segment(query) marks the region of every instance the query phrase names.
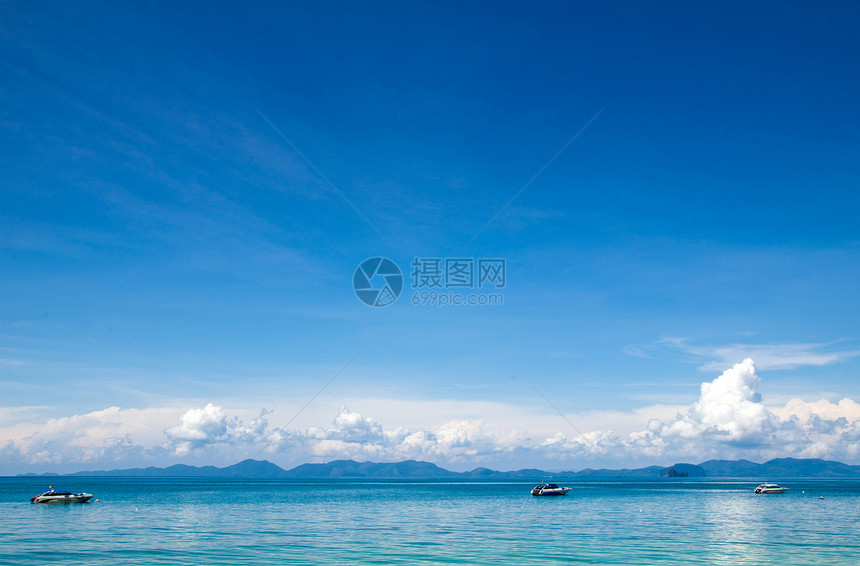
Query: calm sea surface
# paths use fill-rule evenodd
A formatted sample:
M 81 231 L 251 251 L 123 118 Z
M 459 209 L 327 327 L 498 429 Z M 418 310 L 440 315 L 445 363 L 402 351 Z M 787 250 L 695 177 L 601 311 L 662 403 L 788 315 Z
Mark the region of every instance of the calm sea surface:
M 223 564 L 603 564 L 860 565 L 860 481 L 788 480 L 779 482 L 792 489 L 784 495 L 755 495 L 752 491 L 759 480 L 702 483 L 680 480 L 652 482 L 560 482 L 575 489 L 565 497 L 531 497 L 531 483 L 468 483 L 352 481 L 235 481 L 78 478 L 0 478 L 0 564 L 82 564 L 86 565 Z M 28 499 L 50 485 L 58 489 L 93 492 L 99 503 L 33 506 Z

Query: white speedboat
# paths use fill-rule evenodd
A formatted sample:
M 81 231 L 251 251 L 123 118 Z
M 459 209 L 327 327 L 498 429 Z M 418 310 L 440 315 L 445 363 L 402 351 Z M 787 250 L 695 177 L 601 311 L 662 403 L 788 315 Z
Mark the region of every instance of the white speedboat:
M 785 492 L 788 488 L 783 487 L 778 484 L 774 483 L 765 483 L 755 488 L 755 493 L 760 494 L 781 494 Z
M 531 494 L 535 496 L 556 496 L 565 495 L 573 488 L 567 487 L 561 487 L 553 483 L 542 483 L 532 488 Z
M 75 494 L 68 491 L 57 491 L 52 488 L 47 491 L 31 498 L 31 503 L 85 503 L 94 496 L 92 494 L 84 493 L 79 493 Z

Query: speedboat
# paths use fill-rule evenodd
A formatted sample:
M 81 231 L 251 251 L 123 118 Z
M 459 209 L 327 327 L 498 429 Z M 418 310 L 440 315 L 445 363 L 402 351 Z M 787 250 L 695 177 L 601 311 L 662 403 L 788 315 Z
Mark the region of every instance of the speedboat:
M 755 488 L 755 494 L 781 494 L 785 492 L 788 488 L 783 487 L 778 484 L 774 483 L 765 483 Z
M 31 503 L 85 503 L 94 496 L 92 494 L 84 493 L 80 493 L 74 494 L 68 491 L 58 491 L 51 488 L 47 491 L 31 498 Z
M 565 495 L 573 488 L 567 487 L 561 487 L 553 483 L 541 483 L 533 488 L 531 492 L 532 496 L 556 496 Z

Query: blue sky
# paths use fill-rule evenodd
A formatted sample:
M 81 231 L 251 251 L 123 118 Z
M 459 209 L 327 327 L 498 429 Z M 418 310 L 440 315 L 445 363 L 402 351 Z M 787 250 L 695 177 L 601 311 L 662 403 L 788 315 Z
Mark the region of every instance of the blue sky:
M 285 466 L 344 457 L 384 461 L 412 457 L 458 469 L 651 464 L 722 457 L 822 456 L 860 463 L 858 301 L 858 153 L 860 45 L 853 30 L 860 8 L 834 3 L 559 3 L 433 2 L 217 4 L 78 4 L 10 2 L 0 8 L 0 387 L 0 473 L 180 463 L 230 464 L 243 457 L 266 458 Z M 414 258 L 505 258 L 507 279 L 501 306 L 413 306 L 409 266 Z M 404 271 L 407 287 L 394 305 L 368 308 L 352 292 L 353 272 L 364 259 L 389 257 Z

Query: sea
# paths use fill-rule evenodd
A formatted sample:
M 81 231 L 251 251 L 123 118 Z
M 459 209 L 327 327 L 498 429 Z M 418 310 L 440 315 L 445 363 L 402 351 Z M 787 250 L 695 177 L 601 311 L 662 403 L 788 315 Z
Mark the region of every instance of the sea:
M 310 481 L 55 477 L 0 477 L 0 565 L 72 564 L 95 565 L 445 564 L 540 565 L 561 564 L 860 565 L 860 480 L 785 479 L 779 482 L 791 489 L 783 495 L 755 495 L 753 489 L 761 480 L 700 481 L 691 478 L 654 481 L 586 481 L 558 482 L 574 489 L 565 497 L 533 497 L 529 492 L 535 483 L 513 482 L 324 480 Z M 28 499 L 51 486 L 58 489 L 95 494 L 87 504 L 32 505 Z

